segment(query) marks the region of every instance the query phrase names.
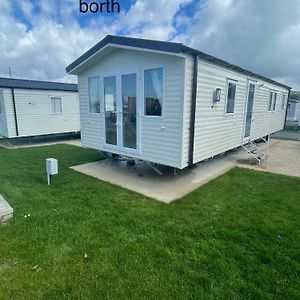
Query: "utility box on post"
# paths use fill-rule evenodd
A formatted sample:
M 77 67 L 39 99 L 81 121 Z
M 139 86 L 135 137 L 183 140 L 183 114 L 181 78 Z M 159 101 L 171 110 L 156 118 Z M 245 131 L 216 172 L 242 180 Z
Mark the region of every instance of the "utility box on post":
M 46 168 L 48 183 L 49 186 L 51 182 L 51 176 L 58 174 L 58 163 L 57 159 L 52 158 L 48 158 L 47 160 L 46 158 Z

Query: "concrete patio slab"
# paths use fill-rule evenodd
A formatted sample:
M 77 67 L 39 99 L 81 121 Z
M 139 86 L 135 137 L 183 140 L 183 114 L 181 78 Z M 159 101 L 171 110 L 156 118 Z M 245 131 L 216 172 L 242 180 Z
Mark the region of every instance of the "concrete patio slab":
M 213 179 L 225 173 L 235 166 L 245 167 L 262 171 L 267 171 L 294 176 L 300 176 L 300 142 L 277 140 L 273 140 L 269 148 L 269 158 L 267 163 L 261 166 L 255 165 L 240 164 L 239 161 L 246 161 L 250 157 L 242 148 L 235 152 L 229 152 L 223 156 L 218 156 L 212 159 L 196 164 L 192 169 L 188 168 L 181 171 L 175 176 L 169 171 L 160 176 L 144 162 L 137 163 L 136 166 L 127 166 L 126 162 L 118 160 L 104 160 L 85 164 L 72 167 L 74 170 L 99 179 L 140 193 L 163 202 L 168 203 L 180 198 Z
M 5 223 L 5 222 L 13 217 L 13 209 L 1 195 L 0 196 L 0 224 Z
M 300 177 L 300 142 L 287 140 L 274 139 L 271 143 L 269 150 L 269 157 L 266 164 L 259 168 L 258 166 L 242 165 L 243 167 L 276 173 L 285 175 L 292 176 Z
M 236 165 L 237 158 L 246 158 L 247 154 L 242 151 L 237 152 L 232 152 L 224 156 L 215 158 L 198 164 L 191 169 L 187 168 L 181 171 L 175 177 L 171 171 L 166 170 L 161 177 L 151 168 L 146 163 L 142 162 L 137 163 L 136 166 L 127 166 L 126 162 L 118 160 L 104 160 L 71 167 L 75 170 L 85 174 L 120 186 L 140 193 L 152 198 L 168 203 L 180 198 L 202 185 L 226 172 Z

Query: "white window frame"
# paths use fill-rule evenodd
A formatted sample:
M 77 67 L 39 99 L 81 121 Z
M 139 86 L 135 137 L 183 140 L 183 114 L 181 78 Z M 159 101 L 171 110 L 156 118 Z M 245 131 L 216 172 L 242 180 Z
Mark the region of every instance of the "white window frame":
M 87 85 L 88 103 L 88 114 L 90 115 L 99 116 L 101 114 L 102 108 L 102 96 L 101 91 L 102 91 L 101 87 L 102 83 L 102 79 L 101 75 L 97 74 L 92 74 L 87 77 Z M 98 112 L 91 112 L 90 105 L 90 101 L 89 84 L 89 78 L 93 78 L 94 77 L 98 77 L 98 85 L 99 99 L 100 111 Z
M 235 113 L 236 101 L 236 97 L 237 91 L 238 81 L 230 78 L 227 78 L 226 81 L 226 95 L 224 109 L 224 116 L 233 116 Z M 235 91 L 235 95 L 233 108 L 233 112 L 227 112 L 227 108 L 228 96 L 229 86 L 230 82 L 231 84 L 235 84 L 236 88 Z
M 142 104 L 142 115 L 144 118 L 163 119 L 164 119 L 165 115 L 165 81 L 166 83 L 165 76 L 165 66 L 163 65 L 148 65 L 150 66 L 146 66 L 141 69 L 142 73 L 141 76 L 142 82 L 141 86 Z M 146 70 L 159 69 L 157 68 L 162 68 L 163 73 L 162 84 L 163 91 L 162 92 L 162 107 L 161 114 L 160 116 L 150 115 L 146 115 L 145 112 L 145 87 L 144 74 Z
M 53 115 L 62 115 L 64 110 L 63 103 L 63 96 L 50 95 L 49 98 L 50 114 Z M 61 106 L 62 110 L 61 112 L 53 112 L 52 107 L 52 98 L 60 98 L 61 102 Z

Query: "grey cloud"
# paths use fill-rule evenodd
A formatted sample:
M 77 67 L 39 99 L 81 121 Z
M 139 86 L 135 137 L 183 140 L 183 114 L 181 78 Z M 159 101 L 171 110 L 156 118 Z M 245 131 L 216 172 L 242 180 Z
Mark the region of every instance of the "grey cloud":
M 95 19 L 82 29 L 74 17 L 74 13 L 78 8 L 78 2 L 74 0 L 64 0 L 65 5 L 60 7 L 55 18 L 51 12 L 59 1 L 53 0 L 39 1 L 43 3 L 39 14 L 35 14 L 29 0 L 1 0 L 2 9 L 0 13 L 0 76 L 7 76 L 9 66 L 11 66 L 15 77 L 32 78 L 49 80 L 74 81 L 76 77 L 68 76 L 65 72 L 65 66 L 97 42 L 107 34 L 114 34 L 122 32 L 131 36 L 166 40 L 170 39 L 175 35 L 176 39 L 201 50 L 253 71 L 288 84 L 300 90 L 300 1 L 296 0 L 202 0 L 198 2 L 198 6 L 192 20 L 188 20 L 187 16 L 182 15 L 176 18 L 176 14 L 182 5 L 191 2 L 191 0 L 137 0 L 128 12 L 122 14 L 109 23 L 106 18 Z M 29 16 L 32 28 L 28 28 L 13 17 L 12 8 L 14 4 L 19 4 L 25 15 Z M 187 31 L 177 36 L 174 24 L 183 24 L 187 26 Z

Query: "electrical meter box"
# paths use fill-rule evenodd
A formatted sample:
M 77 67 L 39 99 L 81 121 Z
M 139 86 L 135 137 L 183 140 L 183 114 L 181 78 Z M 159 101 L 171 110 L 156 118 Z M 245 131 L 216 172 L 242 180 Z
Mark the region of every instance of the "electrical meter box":
M 57 159 L 52 158 L 48 158 L 47 160 L 46 158 L 46 170 L 48 175 L 54 175 L 58 174 L 58 163 Z

